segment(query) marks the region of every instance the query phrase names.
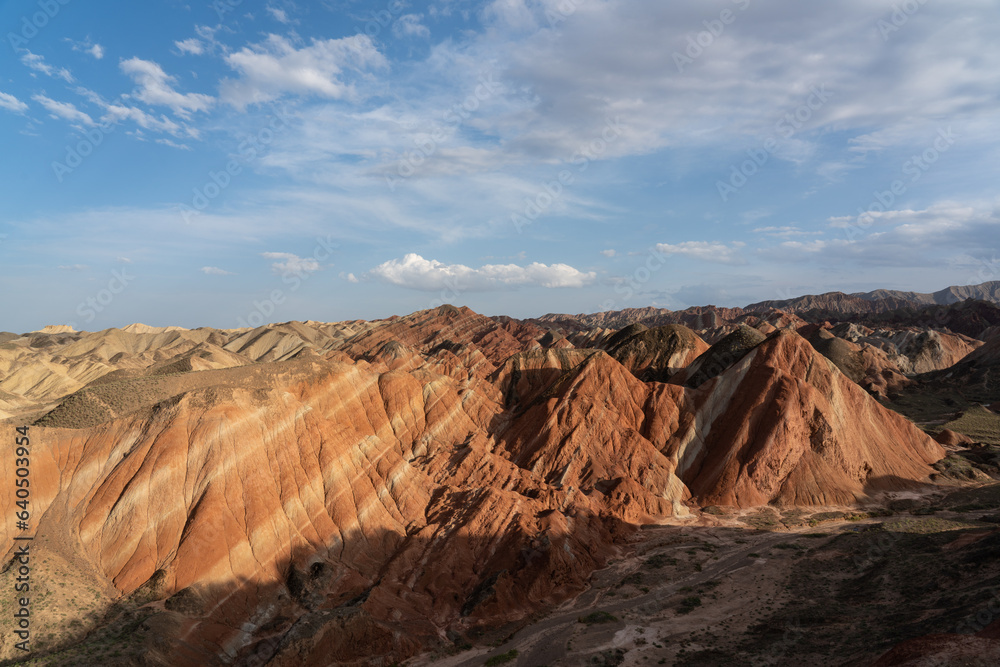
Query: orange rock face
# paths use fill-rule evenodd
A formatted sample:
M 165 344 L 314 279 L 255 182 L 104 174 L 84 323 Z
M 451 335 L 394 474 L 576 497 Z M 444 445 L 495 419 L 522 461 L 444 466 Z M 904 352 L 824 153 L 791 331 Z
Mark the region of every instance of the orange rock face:
M 943 450 L 905 419 L 886 410 L 797 334 L 779 330 L 696 387 L 641 380 L 632 372 L 644 362 L 673 369 L 708 351 L 705 343 L 682 327 L 665 331 L 667 346 L 649 345 L 649 335 L 624 364 L 603 350 L 579 349 L 532 326 L 446 307 L 374 323 L 290 323 L 252 330 L 113 334 L 120 350 L 129 350 L 129 336 L 166 336 L 177 342 L 176 358 L 140 351 L 127 358 L 130 372 L 62 400 L 45 426 L 33 426 L 33 500 L 40 538 L 61 543 L 125 596 L 156 581 L 165 593 L 149 607 L 148 627 L 161 628 L 167 647 L 150 653 L 151 664 L 218 664 L 261 659 L 273 665 L 391 664 L 443 639 L 521 619 L 583 589 L 590 574 L 614 556 L 638 524 L 691 513 L 697 505 L 825 504 L 863 501 L 868 495 L 924 483 Z M 0 527 L 0 551 L 11 554 L 14 533 L 8 524 Z M 85 354 L 102 356 L 104 348 L 88 337 Z M 58 342 L 49 353 L 53 365 L 66 358 Z M 13 498 L 2 493 L 0 511 L 11 515 Z M 13 470 L 4 466 L 0 483 L 12 487 Z M 107 412 L 79 413 L 109 400 Z M 75 419 L 88 426 L 66 428 Z
M 678 474 L 701 504 L 749 506 L 778 502 L 785 505 L 852 503 L 874 492 L 906 488 L 926 479 L 929 464 L 945 456 L 942 448 L 905 418 L 882 407 L 796 333 L 779 331 L 725 372 L 700 387 L 694 401 L 698 428 L 669 444 L 678 462 Z

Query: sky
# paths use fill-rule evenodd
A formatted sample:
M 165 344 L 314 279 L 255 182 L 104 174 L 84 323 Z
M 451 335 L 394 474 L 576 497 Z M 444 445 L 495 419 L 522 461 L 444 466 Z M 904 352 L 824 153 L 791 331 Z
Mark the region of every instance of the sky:
M 0 4 L 0 203 L 0 330 L 24 332 L 59 323 L 90 331 L 132 324 L 233 327 L 294 320 L 383 319 L 451 302 L 490 315 L 532 316 L 644 307 L 730 306 L 837 290 L 855 293 L 880 288 L 928 291 L 1000 278 L 1000 193 L 1000 0 L 843 0 L 820 3 L 737 0 L 656 3 L 640 0 L 349 1 L 225 0 L 189 4 L 174 0 L 6 0 Z

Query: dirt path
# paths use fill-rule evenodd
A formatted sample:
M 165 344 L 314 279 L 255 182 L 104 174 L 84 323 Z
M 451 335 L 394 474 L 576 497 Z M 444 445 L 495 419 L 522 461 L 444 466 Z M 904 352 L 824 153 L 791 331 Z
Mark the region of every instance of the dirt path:
M 521 667 L 534 667 L 551 664 L 567 656 L 566 646 L 574 631 L 580 616 L 597 611 L 613 614 L 625 611 L 640 612 L 657 612 L 662 610 L 665 601 L 687 587 L 695 587 L 754 565 L 759 560 L 748 555 L 788 540 L 795 533 L 783 532 L 748 537 L 745 544 L 725 544 L 714 554 L 719 560 L 708 560 L 700 571 L 657 587 L 646 594 L 624 600 L 604 601 L 606 590 L 592 588 L 565 605 L 552 616 L 520 630 L 506 643 L 489 651 L 466 652 L 460 655 L 427 663 L 447 667 L 480 667 L 487 659 L 517 649 L 518 655 L 516 662 L 507 663 Z M 620 563 L 610 567 L 622 568 Z

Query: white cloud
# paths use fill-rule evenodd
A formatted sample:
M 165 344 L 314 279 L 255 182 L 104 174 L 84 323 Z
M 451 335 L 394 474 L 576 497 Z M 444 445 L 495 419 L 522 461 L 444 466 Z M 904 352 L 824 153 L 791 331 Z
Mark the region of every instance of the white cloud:
M 175 41 L 174 44 L 178 51 L 183 54 L 202 55 L 205 50 L 205 46 L 198 38 L 190 38 L 185 40 Z
M 485 265 L 478 269 L 459 264 L 448 265 L 436 260 L 428 260 L 411 252 L 400 259 L 390 260 L 372 269 L 369 274 L 381 281 L 413 289 L 429 291 L 451 288 L 461 291 L 481 291 L 524 286 L 538 286 L 550 288 L 567 287 L 581 287 L 593 281 L 597 275 L 593 272 L 584 273 L 566 264 L 547 265 L 536 262 L 524 267 L 513 264 L 499 265 Z
M 165 73 L 159 64 L 134 57 L 120 62 L 120 69 L 139 86 L 134 95 L 137 99 L 151 105 L 160 105 L 169 107 L 177 114 L 186 118 L 191 112 L 206 111 L 214 104 L 214 98 L 208 95 L 193 93 L 183 94 L 173 89 L 172 85 L 176 78 Z
M 286 93 L 318 96 L 331 99 L 340 99 L 354 94 L 352 86 L 341 79 L 345 69 L 362 70 L 387 67 L 387 62 L 368 36 L 360 35 L 338 39 L 314 40 L 310 46 L 297 49 L 284 37 L 272 34 L 263 42 L 225 56 L 227 64 L 241 75 L 239 79 L 227 79 L 222 82 L 220 96 L 226 102 L 238 108 L 275 99 Z
M 28 109 L 28 105 L 12 95 L 0 92 L 0 108 L 3 108 L 15 113 L 22 113 Z
M 93 43 L 89 39 L 79 42 L 65 37 L 64 41 L 69 42 L 73 51 L 86 53 L 98 60 L 103 58 L 105 53 L 102 45 Z
M 759 250 L 758 255 L 763 258 L 781 262 L 808 262 L 813 265 L 844 272 L 855 271 L 859 265 L 868 268 L 905 267 L 928 271 L 956 262 L 956 258 L 1000 253 L 1000 202 L 984 202 L 972 203 L 941 202 L 922 210 L 892 210 L 873 213 L 866 219 L 855 216 L 829 218 L 830 226 L 841 233 L 838 237 L 805 242 L 786 241 L 776 246 Z
M 32 98 L 50 112 L 50 117 L 63 119 L 73 123 L 81 123 L 85 125 L 91 126 L 95 124 L 92 118 L 87 114 L 79 110 L 71 103 L 55 101 L 43 95 L 34 95 Z
M 435 64 L 504 63 L 502 76 L 508 89 L 524 91 L 524 106 L 481 121 L 500 134 L 507 148 L 550 159 L 562 159 L 599 135 L 607 118 L 621 115 L 627 131 L 607 150 L 605 157 L 645 153 L 679 145 L 761 145 L 766 136 L 779 139 L 773 157 L 799 162 L 828 156 L 815 148 L 818 142 L 836 141 L 846 150 L 846 140 L 829 138 L 829 132 L 870 135 L 873 129 L 906 123 L 908 131 L 858 138 L 857 146 L 911 144 L 946 117 L 976 118 L 994 114 L 1000 52 L 992 46 L 1000 14 L 984 15 L 979 0 L 959 0 L 949 5 L 924 5 L 903 31 L 893 34 L 891 49 L 882 42 L 875 27 L 884 10 L 865 0 L 849 0 L 817 9 L 795 4 L 778 10 L 749 3 L 652 3 L 635 1 L 559 3 L 553 0 L 493 0 L 483 12 L 487 30 L 476 39 L 441 45 L 435 52 Z M 688 38 L 705 28 L 703 23 L 728 6 L 735 21 L 680 73 L 672 54 L 685 52 Z M 782 126 L 796 136 L 779 133 L 779 122 L 804 108 L 806 121 Z M 559 6 L 573 6 L 572 16 L 552 27 L 546 14 L 562 17 Z M 976 21 L 955 19 L 962 12 L 981 18 Z M 820 98 L 813 91 L 825 86 Z
M 520 31 L 528 31 L 539 27 L 534 12 L 526 5 L 525 0 L 494 0 L 481 11 L 484 21 L 499 28 Z
M 667 244 L 661 243 L 656 245 L 657 252 L 668 255 L 680 255 L 704 261 L 735 265 L 746 263 L 739 251 L 746 244 L 742 242 L 734 242 L 729 246 L 716 242 L 689 241 L 676 244 Z
M 60 265 L 58 268 L 61 270 L 76 272 L 80 272 L 88 270 L 90 268 L 86 265 L 80 264 L 76 264 L 72 265 Z
M 125 120 L 130 120 L 143 128 L 151 131 L 168 133 L 176 137 L 184 135 L 197 138 L 198 133 L 190 128 L 183 127 L 165 116 L 157 118 L 137 108 L 114 104 L 109 104 L 105 106 L 106 113 L 103 118 L 115 123 Z
M 421 23 L 422 15 L 414 14 L 405 14 L 398 19 L 393 25 L 393 33 L 398 37 L 411 36 L 429 38 L 430 34 L 429 28 Z
M 824 234 L 820 231 L 809 232 L 802 230 L 795 226 L 768 226 L 755 228 L 752 232 L 779 238 L 787 238 L 803 236 L 816 236 Z
M 843 240 L 837 239 L 832 241 L 816 240 L 807 242 L 789 241 L 783 242 L 779 245 L 783 248 L 809 253 L 816 253 L 828 248 L 845 243 Z
M 841 229 L 853 229 L 862 232 L 876 225 L 885 225 L 898 224 L 902 227 L 946 226 L 952 223 L 965 223 L 982 217 L 986 214 L 980 207 L 949 202 L 942 202 L 922 210 L 905 209 L 863 212 L 856 216 L 840 216 L 827 218 L 830 227 Z
M 237 274 L 217 267 L 209 266 L 205 266 L 200 269 L 201 272 L 207 275 L 228 276 Z
M 292 253 L 270 252 L 260 253 L 264 258 L 275 260 L 279 260 L 272 263 L 271 267 L 274 272 L 282 276 L 293 275 L 301 276 L 315 272 L 320 270 L 320 264 L 316 259 L 310 258 L 302 258 Z
M 341 272 L 339 275 L 340 278 L 350 283 L 360 283 L 359 279 L 356 277 L 354 273 L 349 273 Z
M 285 10 L 268 5 L 266 8 L 268 12 L 274 19 L 283 24 L 289 24 L 290 20 Z
M 156 143 L 174 148 L 181 150 L 190 151 L 192 150 L 190 146 L 173 141 L 169 139 L 164 138 L 156 139 Z
M 603 256 L 611 258 L 611 257 L 615 257 L 617 253 L 616 250 L 612 249 L 606 249 L 601 251 L 601 253 Z
M 120 256 L 116 258 L 119 262 L 127 264 L 131 264 L 134 262 L 131 259 L 123 256 Z
M 21 62 L 28 67 L 33 70 L 55 78 L 60 78 L 71 84 L 74 80 L 70 72 L 65 68 L 57 68 L 47 64 L 42 56 L 30 52 L 30 51 L 21 56 Z

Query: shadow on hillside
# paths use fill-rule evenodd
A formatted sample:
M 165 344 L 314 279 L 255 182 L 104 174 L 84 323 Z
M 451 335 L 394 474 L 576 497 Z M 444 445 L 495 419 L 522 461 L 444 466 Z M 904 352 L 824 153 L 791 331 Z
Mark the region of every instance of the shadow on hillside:
M 426 536 L 383 530 L 346 532 L 343 544 L 331 549 L 300 546 L 277 562 L 274 577 L 168 590 L 167 585 L 180 572 L 158 570 L 149 581 L 109 608 L 81 642 L 59 644 L 31 657 L 55 660 L 54 664 L 217 665 L 391 665 L 423 650 L 442 646 L 446 652 L 469 642 L 487 642 L 502 638 L 530 615 L 583 590 L 592 571 L 604 566 L 630 529 L 614 518 L 585 515 L 577 510 L 571 535 L 554 530 L 528 533 L 524 525 L 541 525 L 546 519 L 515 522 L 500 536 L 470 534 L 445 528 Z M 452 522 L 463 526 L 477 503 L 476 491 L 455 494 L 444 503 L 431 503 L 435 511 L 450 516 L 429 517 L 443 525 Z M 218 563 L 198 563 L 198 570 L 206 577 Z
M 49 664 L 212 665 L 390 665 L 430 649 L 442 656 L 479 645 L 499 645 L 493 654 L 507 651 L 509 637 L 558 602 L 584 590 L 588 583 L 596 590 L 622 587 L 603 567 L 614 553 L 612 544 L 626 545 L 637 527 L 577 512 L 572 533 L 510 531 L 498 539 L 469 533 L 427 536 L 382 530 L 348 532 L 343 544 L 331 550 L 300 546 L 277 562 L 275 578 L 259 581 L 245 580 L 168 590 L 164 583 L 177 572 L 158 574 L 111 608 L 84 641 L 48 652 Z M 636 599 L 644 613 L 656 613 L 678 605 L 671 595 L 657 595 L 655 587 L 694 576 L 717 578 L 712 565 L 745 537 L 775 534 L 775 554 L 790 555 L 792 602 L 766 616 L 744 640 L 746 650 L 759 657 L 777 657 L 777 664 L 793 664 L 798 653 L 858 645 L 881 651 L 905 639 L 935 632 L 951 632 L 991 601 L 986 589 L 1000 584 L 1000 534 L 977 538 L 959 548 L 949 548 L 960 534 L 947 522 L 926 522 L 928 533 L 913 533 L 914 516 L 902 515 L 885 524 L 858 524 L 833 531 L 828 542 L 807 541 L 796 552 L 786 544 L 816 535 L 789 533 L 784 526 L 712 529 L 709 541 L 705 529 L 644 527 L 643 534 L 667 529 L 674 538 L 649 540 L 634 547 L 642 583 L 654 586 L 653 592 Z M 474 490 L 451 498 L 452 508 L 432 502 L 437 512 L 451 511 L 454 522 L 463 525 L 461 511 L 475 503 Z M 957 491 L 954 503 L 1000 503 L 988 486 L 979 494 L 974 490 Z M 617 596 L 594 607 L 616 613 L 635 606 Z M 751 567 L 759 554 L 745 553 L 733 566 Z M 874 486 L 903 486 L 904 479 L 879 478 Z M 714 664 L 709 654 L 682 664 Z M 892 618 L 887 623 L 884 608 L 893 604 Z M 201 572 L 209 572 L 216 563 L 201 563 Z M 896 529 L 899 517 L 909 532 Z

